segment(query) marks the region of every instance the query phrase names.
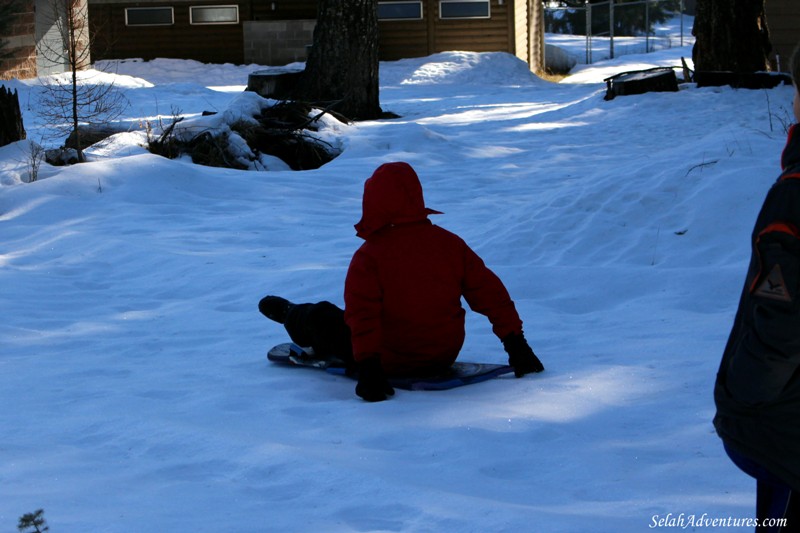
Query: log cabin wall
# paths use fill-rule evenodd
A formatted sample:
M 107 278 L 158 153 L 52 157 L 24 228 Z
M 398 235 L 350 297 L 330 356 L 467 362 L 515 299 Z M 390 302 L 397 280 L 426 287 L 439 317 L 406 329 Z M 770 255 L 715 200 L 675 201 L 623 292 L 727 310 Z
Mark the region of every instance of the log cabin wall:
M 515 29 L 519 19 L 515 17 L 514 5 L 519 0 L 489 0 L 489 18 L 478 18 L 448 19 L 442 17 L 440 0 L 422 0 L 422 18 L 418 20 L 383 20 L 379 22 L 380 33 L 381 59 L 390 60 L 411 57 L 419 57 L 440 52 L 458 50 L 481 52 L 501 51 L 513 53 L 517 52 L 517 37 Z
M 235 2 L 199 0 L 190 3 L 177 1 L 90 4 L 90 24 L 95 36 L 92 49 L 93 60 L 110 59 L 141 58 L 147 60 L 162 58 L 191 59 L 208 63 L 234 63 L 239 64 L 243 62 L 243 20 L 250 20 L 250 2 Z M 234 23 L 192 23 L 190 8 L 195 9 L 212 6 L 235 6 L 238 13 L 238 21 Z M 164 18 L 153 24 L 130 24 L 128 20 L 147 9 L 160 9 Z
M 780 62 L 780 70 L 788 71 L 790 58 L 795 46 L 800 42 L 800 2 L 796 0 L 767 0 L 766 5 L 767 24 L 770 31 L 770 38 L 773 50 L 770 56 L 773 68 L 777 69 Z
M 514 49 L 513 53 L 520 59 L 530 64 L 529 57 L 529 45 L 527 0 L 513 0 L 512 26 L 509 29 L 509 35 L 512 35 L 514 39 Z
M 10 21 L 5 21 L 8 25 L 7 35 L 1 35 L 5 45 L 2 51 L 4 56 L 0 61 L 0 80 L 13 78 L 26 79 L 68 71 L 70 67 L 66 55 L 44 52 L 50 50 L 59 50 L 63 45 L 63 41 L 56 25 L 56 18 L 64 19 L 63 9 L 60 16 L 56 13 L 50 0 L 23 0 L 19 4 L 17 13 L 11 13 Z M 74 6 L 76 18 L 75 23 L 78 46 L 84 51 L 89 39 L 87 32 L 83 31 L 87 9 L 86 0 L 75 0 Z M 81 69 L 88 66 L 88 60 L 77 67 Z M 89 59 L 82 54 L 82 59 Z
M 447 20 L 440 18 L 438 10 L 440 3 L 436 0 L 432 0 L 437 9 L 434 13 L 434 52 L 440 52 L 454 50 L 467 50 L 477 52 L 490 52 L 495 51 L 514 52 L 513 29 L 513 20 L 510 16 L 510 10 L 511 0 L 506 0 L 501 4 L 496 0 L 490 2 L 490 19 L 459 19 Z
M 94 59 L 129 58 L 152 59 L 158 57 L 193 59 L 204 62 L 244 63 L 254 55 L 245 41 L 244 22 L 248 22 L 248 33 L 257 27 L 259 21 L 303 20 L 316 19 L 316 0 L 280 0 L 276 1 L 250 0 L 217 1 L 201 0 L 141 0 L 137 2 L 126 0 L 90 0 L 90 21 L 96 36 L 92 53 Z M 383 20 L 379 22 L 381 60 L 424 56 L 443 51 L 460 50 L 481 52 L 500 51 L 516 54 L 523 59 L 527 58 L 525 25 L 526 21 L 525 0 L 488 0 L 488 17 L 472 18 L 445 18 L 440 15 L 442 0 L 420 0 L 422 17 L 409 20 Z M 190 24 L 189 6 L 238 6 L 238 24 L 201 25 Z M 170 24 L 132 26 L 126 23 L 126 9 L 159 8 L 172 8 L 173 18 Z M 283 39 L 276 35 L 276 41 Z
M 27 0 L 20 5 L 19 12 L 13 13 L 9 26 L 9 34 L 1 36 L 6 43 L 3 51 L 8 56 L 0 59 L 0 80 L 8 80 L 13 78 L 24 79 L 37 76 L 35 29 L 35 7 L 34 0 Z
M 287 20 L 316 19 L 317 9 L 317 0 L 280 0 L 274 1 L 254 0 L 250 2 L 251 4 L 252 20 L 256 21 L 263 20 Z

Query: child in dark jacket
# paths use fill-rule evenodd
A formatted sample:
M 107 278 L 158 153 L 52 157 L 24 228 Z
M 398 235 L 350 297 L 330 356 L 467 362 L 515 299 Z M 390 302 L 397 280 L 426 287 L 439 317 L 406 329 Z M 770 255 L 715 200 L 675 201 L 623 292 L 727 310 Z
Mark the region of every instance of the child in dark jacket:
M 365 183 L 361 219 L 356 225 L 357 235 L 365 240 L 352 258 L 345 281 L 344 312 L 328 302 L 295 305 L 273 295 L 262 299 L 258 307 L 265 316 L 284 324 L 294 343 L 314 348 L 315 353 L 336 356 L 355 366 L 360 374 L 356 394 L 368 401 L 381 401 L 394 393 L 386 376 L 419 376 L 440 374 L 455 362 L 465 338 L 463 297 L 471 309 L 488 317 L 495 333 L 502 341 L 517 376 L 545 369 L 524 338 L 521 321 L 507 290 L 499 279 L 460 237 L 431 223 L 427 215 L 440 213 L 425 207 L 420 182 L 410 164 L 398 162 L 381 165 Z
M 767 194 L 755 224 L 751 239 L 752 255 L 736 317 L 719 368 L 714 393 L 717 409 L 714 424 L 728 454 L 737 467 L 757 479 L 757 517 L 762 525 L 768 519 L 786 520 L 785 527 L 757 527 L 756 532 L 800 531 L 800 128 L 795 124 L 789 131 L 788 140 L 781 159 L 782 173 Z M 795 85 L 793 112 L 800 122 L 800 47 L 791 62 Z

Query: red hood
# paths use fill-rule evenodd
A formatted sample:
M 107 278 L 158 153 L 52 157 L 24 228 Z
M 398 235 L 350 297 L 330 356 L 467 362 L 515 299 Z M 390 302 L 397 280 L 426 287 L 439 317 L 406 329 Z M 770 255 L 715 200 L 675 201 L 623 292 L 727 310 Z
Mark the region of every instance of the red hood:
M 365 183 L 362 204 L 362 218 L 355 226 L 358 236 L 365 239 L 377 231 L 390 225 L 422 221 L 427 219 L 427 215 L 442 213 L 425 207 L 422 188 L 418 176 L 409 164 L 402 162 L 382 164 Z

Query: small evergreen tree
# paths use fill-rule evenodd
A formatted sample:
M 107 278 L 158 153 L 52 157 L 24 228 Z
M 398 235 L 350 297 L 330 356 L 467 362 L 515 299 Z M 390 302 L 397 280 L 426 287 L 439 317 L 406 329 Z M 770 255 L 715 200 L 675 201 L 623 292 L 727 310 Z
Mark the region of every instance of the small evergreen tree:
M 25 138 L 25 132 L 20 111 L 17 92 L 13 93 L 3 85 L 0 85 L 0 146 Z M 0 3 L 0 64 L 11 55 L 7 47 L 9 41 L 4 37 L 10 34 L 13 26 L 22 7 L 22 0 L 7 0 Z
M 23 124 L 22 116 L 19 104 L 18 94 L 16 90 L 13 93 L 3 85 L 0 85 L 0 147 L 26 138 L 26 133 Z
M 43 533 L 48 531 L 49 529 L 43 516 L 44 510 L 40 509 L 32 513 L 25 514 L 19 519 L 18 530 L 22 533 Z

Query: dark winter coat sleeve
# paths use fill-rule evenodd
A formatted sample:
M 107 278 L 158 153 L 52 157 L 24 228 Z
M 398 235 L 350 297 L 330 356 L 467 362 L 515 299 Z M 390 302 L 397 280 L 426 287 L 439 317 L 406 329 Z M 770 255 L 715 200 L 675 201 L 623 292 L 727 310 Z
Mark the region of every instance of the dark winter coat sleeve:
M 496 274 L 488 268 L 480 257 L 465 244 L 465 276 L 462 288 L 464 299 L 472 310 L 486 316 L 492 325 L 493 331 L 498 338 L 502 339 L 513 333 L 522 333 L 522 324 L 513 302 L 505 286 Z

